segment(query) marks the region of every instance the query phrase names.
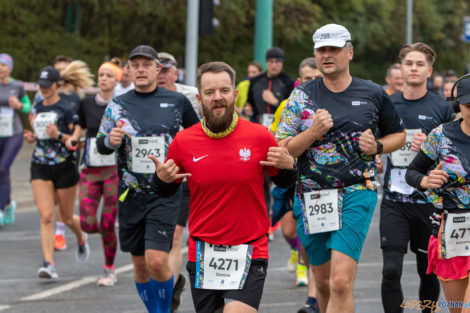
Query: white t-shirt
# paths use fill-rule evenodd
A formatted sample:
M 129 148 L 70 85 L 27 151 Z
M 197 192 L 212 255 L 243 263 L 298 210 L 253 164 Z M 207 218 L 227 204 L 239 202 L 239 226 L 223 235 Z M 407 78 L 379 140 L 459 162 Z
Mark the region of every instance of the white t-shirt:
M 114 90 L 114 97 L 121 95 L 129 91 L 130 90 L 134 89 L 134 85 L 132 82 L 129 86 L 125 87 L 122 87 L 121 83 L 117 83 Z
M 176 89 L 176 91 L 185 95 L 191 103 L 199 118 L 201 119 L 202 115 L 202 108 L 198 101 L 197 102 L 196 94 L 198 94 L 198 89 L 195 87 L 190 86 L 177 83 L 175 83 Z

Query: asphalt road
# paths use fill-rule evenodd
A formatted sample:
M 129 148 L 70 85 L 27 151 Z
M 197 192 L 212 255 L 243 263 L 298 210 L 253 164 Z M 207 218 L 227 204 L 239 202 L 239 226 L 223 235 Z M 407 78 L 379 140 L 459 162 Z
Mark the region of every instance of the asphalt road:
M 101 272 L 104 260 L 99 235 L 91 235 L 89 239 L 92 253 L 87 263 L 76 263 L 74 257 L 76 246 L 73 234 L 67 230 L 66 238 L 69 246 L 67 250 L 55 254 L 56 265 L 60 278 L 53 281 L 45 281 L 37 278 L 37 269 L 41 266 L 42 256 L 39 239 L 39 217 L 35 208 L 29 181 L 29 162 L 32 150 L 30 146 L 25 145 L 16 160 L 12 169 L 13 197 L 19 204 L 15 224 L 0 228 L 0 311 L 20 313 L 33 312 L 49 312 L 72 313 L 78 312 L 129 313 L 146 312 L 135 290 L 130 256 L 121 252 L 117 255 L 116 266 L 119 283 L 113 287 L 96 287 L 96 281 Z M 271 257 L 262 301 L 259 312 L 268 312 L 277 313 L 296 312 L 302 306 L 306 296 L 306 287 L 295 287 L 295 274 L 287 272 L 286 266 L 289 250 L 279 231 L 270 246 Z M 354 290 L 355 300 L 355 311 L 371 313 L 383 312 L 380 296 L 380 290 L 382 255 L 380 249 L 378 232 L 379 210 L 376 209 L 359 264 Z M 416 263 L 412 254 L 408 254 L 405 259 L 402 283 L 406 300 L 418 300 L 418 277 L 416 273 Z M 194 312 L 188 287 L 186 288 L 179 312 Z M 415 312 L 417 309 L 408 309 L 404 312 Z M 442 291 L 440 301 L 444 301 Z M 448 312 L 446 308 L 439 312 Z

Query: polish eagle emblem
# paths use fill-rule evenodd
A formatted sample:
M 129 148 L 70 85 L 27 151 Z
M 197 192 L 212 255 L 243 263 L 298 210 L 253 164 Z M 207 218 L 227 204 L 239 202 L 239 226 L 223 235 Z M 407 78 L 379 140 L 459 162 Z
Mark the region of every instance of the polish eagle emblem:
M 251 153 L 250 149 L 245 148 L 241 148 L 239 152 L 240 158 L 242 161 L 246 161 L 250 160 L 251 154 Z

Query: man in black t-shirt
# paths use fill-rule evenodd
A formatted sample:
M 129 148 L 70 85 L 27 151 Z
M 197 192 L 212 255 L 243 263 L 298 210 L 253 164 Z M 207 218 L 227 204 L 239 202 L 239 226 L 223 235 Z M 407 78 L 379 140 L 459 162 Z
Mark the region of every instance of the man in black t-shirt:
M 441 97 L 427 90 L 426 85 L 427 79 L 431 76 L 435 55 L 434 51 L 424 43 L 414 43 L 403 47 L 399 54 L 404 85 L 403 91 L 390 96 L 407 129 L 407 142 L 403 148 L 388 155 L 387 164 L 384 180 L 384 197 L 381 205 L 380 228 L 381 247 L 383 252 L 383 259 L 382 300 L 385 313 L 402 312 L 403 295 L 400 282 L 404 255 L 407 251 L 408 243 L 410 243 L 410 248 L 416 255 L 418 272 L 420 279 L 419 295 L 421 300 L 437 301 L 439 296 L 439 283 L 434 274 L 426 275 L 428 242 L 432 231 L 432 226 L 430 217 L 434 211 L 434 206 L 428 202 L 417 190 L 407 184 L 405 180 L 405 174 L 408 166 L 419 151 L 422 143 L 430 131 L 441 124 L 453 120 L 453 113 L 452 106 Z
M 134 267 L 134 275 L 137 290 L 148 311 L 169 313 L 172 296 L 174 279 L 169 264 L 169 257 L 181 196 L 179 192 L 168 198 L 163 198 L 155 194 L 151 189 L 155 168 L 152 160 L 148 158 L 149 153 L 164 161 L 168 147 L 181 126 L 187 128 L 200 121 L 188 99 L 184 95 L 157 86 L 157 76 L 161 67 L 156 51 L 149 46 L 141 45 L 132 50 L 129 56 L 130 73 L 135 86 L 133 90 L 115 98 L 106 108 L 102 119 L 97 141 L 98 151 L 102 154 L 110 154 L 116 150 L 118 157 L 119 195 L 119 237 L 121 250 L 131 253 Z
M 344 26 L 330 23 L 318 29 L 313 36 L 316 62 L 324 77 L 298 85 L 286 103 L 276 135 L 278 139 L 294 136 L 288 144 L 289 153 L 298 158 L 298 181 L 293 209 L 297 224 L 297 233 L 306 251 L 314 272 L 318 300 L 321 312 L 354 312 L 353 287 L 357 264 L 377 200 L 374 181 L 375 173 L 375 155 L 383 152 L 387 153 L 398 149 L 405 144 L 404 127 L 389 97 L 380 85 L 350 75 L 349 66 L 353 53 L 350 34 Z

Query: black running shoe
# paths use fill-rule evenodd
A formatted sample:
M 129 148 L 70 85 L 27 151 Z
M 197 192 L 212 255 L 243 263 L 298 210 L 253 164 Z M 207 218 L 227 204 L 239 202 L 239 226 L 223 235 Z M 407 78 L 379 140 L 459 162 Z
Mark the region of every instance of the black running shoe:
M 296 313 L 320 313 L 318 306 L 314 307 L 311 306 L 307 304 L 306 304 Z
M 181 295 L 184 290 L 186 284 L 186 280 L 185 276 L 180 273 L 174 287 L 172 299 L 170 307 L 170 312 L 172 313 L 176 312 L 179 307 L 181 303 Z

